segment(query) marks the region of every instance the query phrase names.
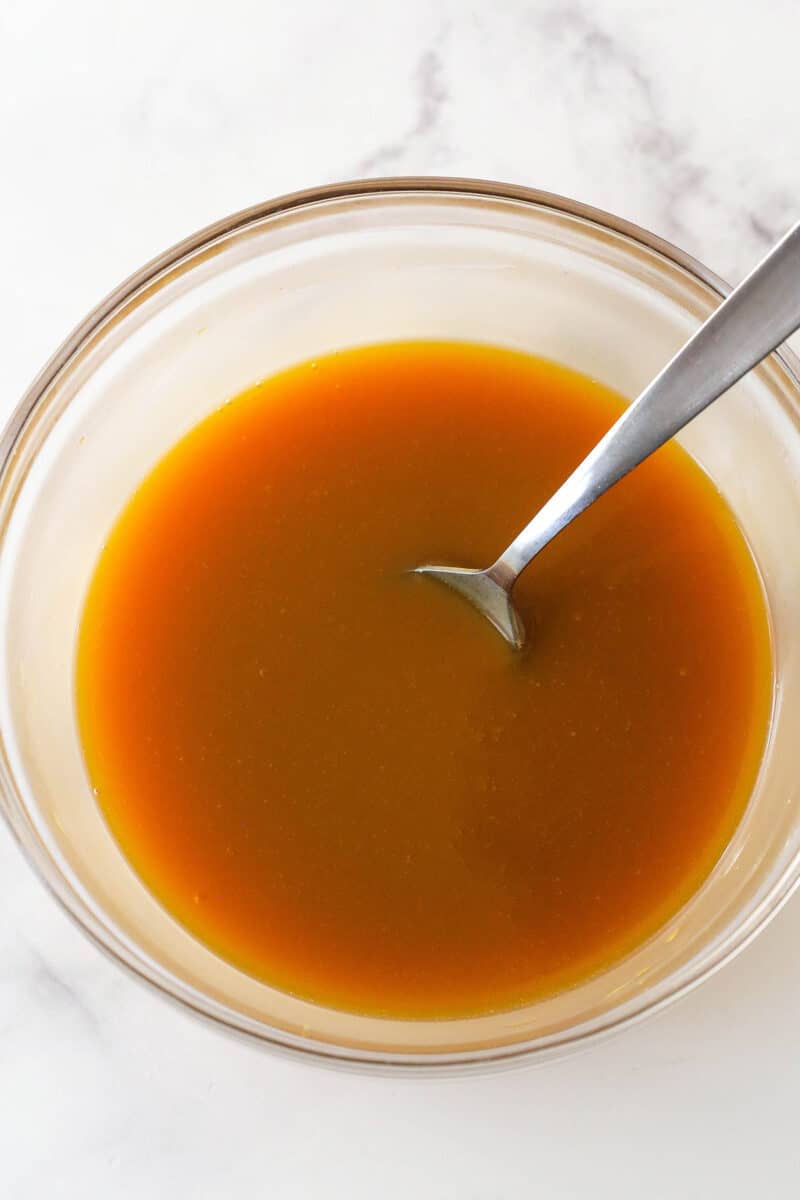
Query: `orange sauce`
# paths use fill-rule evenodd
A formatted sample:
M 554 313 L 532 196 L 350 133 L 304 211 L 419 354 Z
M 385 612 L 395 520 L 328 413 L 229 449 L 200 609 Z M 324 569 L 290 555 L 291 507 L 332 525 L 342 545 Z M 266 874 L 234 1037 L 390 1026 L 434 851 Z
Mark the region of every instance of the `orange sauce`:
M 517 654 L 460 597 L 407 571 L 424 560 L 480 566 L 490 563 L 620 413 L 623 400 L 597 383 L 550 362 L 497 348 L 424 342 L 370 347 L 331 355 L 265 381 L 215 412 L 172 449 L 139 488 L 112 531 L 90 587 L 78 645 L 77 700 L 87 768 L 106 819 L 133 867 L 170 913 L 222 957 L 279 988 L 339 1008 L 398 1016 L 456 1016 L 517 1005 L 574 983 L 617 960 L 664 924 L 694 892 L 718 860 L 743 813 L 763 749 L 771 702 L 771 655 L 764 601 L 754 564 L 729 509 L 706 476 L 676 444 L 668 445 L 573 524 L 523 575 L 516 594 L 531 639 Z

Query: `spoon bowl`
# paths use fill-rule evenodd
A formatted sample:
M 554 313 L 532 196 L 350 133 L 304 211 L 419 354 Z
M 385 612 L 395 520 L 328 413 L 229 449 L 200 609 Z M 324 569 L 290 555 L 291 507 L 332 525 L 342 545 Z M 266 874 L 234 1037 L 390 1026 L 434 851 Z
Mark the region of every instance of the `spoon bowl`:
M 415 573 L 433 578 L 464 596 L 494 627 L 514 649 L 521 649 L 525 642 L 526 630 L 513 602 L 510 587 L 506 587 L 494 577 L 493 568 L 485 570 L 437 566 L 422 566 L 415 569 Z

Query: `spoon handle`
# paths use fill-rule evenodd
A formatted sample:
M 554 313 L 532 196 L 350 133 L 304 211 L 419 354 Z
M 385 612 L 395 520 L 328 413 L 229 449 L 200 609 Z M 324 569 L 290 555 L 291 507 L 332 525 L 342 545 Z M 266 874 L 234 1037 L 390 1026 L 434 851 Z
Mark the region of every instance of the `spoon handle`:
M 796 224 L 716 310 L 619 419 L 486 573 L 508 589 L 518 574 L 545 545 L 589 505 L 644 460 L 747 373 L 800 326 L 800 222 Z

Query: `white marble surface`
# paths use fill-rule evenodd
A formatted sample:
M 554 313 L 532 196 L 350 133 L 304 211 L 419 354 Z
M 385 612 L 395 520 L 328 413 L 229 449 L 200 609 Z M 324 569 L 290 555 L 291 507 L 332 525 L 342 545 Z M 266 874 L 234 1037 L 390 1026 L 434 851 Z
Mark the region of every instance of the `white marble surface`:
M 1 0 L 0 7 L 0 401 L 6 414 L 47 355 L 90 305 L 146 258 L 215 217 L 272 194 L 357 174 L 444 173 L 490 176 L 563 192 L 623 214 L 686 246 L 723 274 L 735 279 L 800 210 L 798 46 L 800 11 L 797 0 L 415 0 L 298 0 L 172 0 L 107 3 L 103 0 Z M 247 1196 L 515 1200 L 522 1197 L 735 1197 L 796 1195 L 800 1166 L 795 1099 L 800 1079 L 800 898 L 738 960 L 676 1008 L 618 1039 L 562 1063 L 494 1078 L 434 1083 L 341 1075 L 274 1059 L 207 1029 L 133 984 L 83 940 L 56 908 L 0 827 L 0 1196 L 10 1200 L 190 1197 L 199 1200 Z

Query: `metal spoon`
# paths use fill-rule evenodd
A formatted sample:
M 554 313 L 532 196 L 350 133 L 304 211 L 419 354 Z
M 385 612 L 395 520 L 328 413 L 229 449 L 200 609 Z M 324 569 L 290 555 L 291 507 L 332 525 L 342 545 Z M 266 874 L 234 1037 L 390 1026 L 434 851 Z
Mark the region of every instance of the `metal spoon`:
M 523 647 L 525 629 L 512 601 L 512 591 L 517 578 L 534 557 L 577 516 L 693 419 L 800 327 L 800 221 L 738 286 L 648 386 L 492 565 L 484 570 L 427 565 L 416 568 L 416 572 L 440 581 L 467 598 L 516 649 Z

